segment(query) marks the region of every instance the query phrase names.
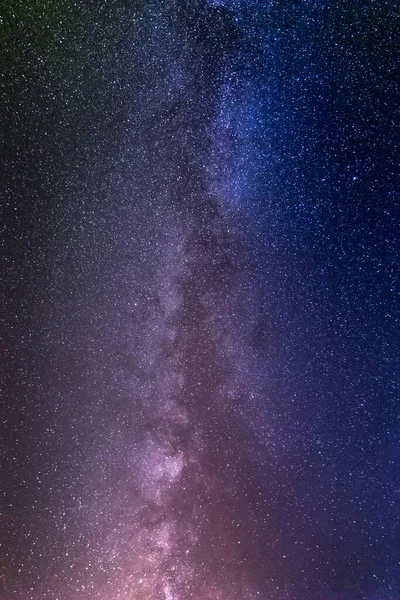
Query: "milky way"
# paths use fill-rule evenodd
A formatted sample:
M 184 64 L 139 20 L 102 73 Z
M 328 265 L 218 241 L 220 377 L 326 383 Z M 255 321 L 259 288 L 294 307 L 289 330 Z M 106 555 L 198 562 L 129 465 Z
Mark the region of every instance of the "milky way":
M 390 2 L 375 3 L 235 0 L 83 1 L 37 2 L 5 4 L 2 20 L 5 145 L 3 153 L 4 293 L 3 413 L 0 598 L 7 600 L 395 600 L 399 597 L 396 488 L 398 483 L 396 335 L 395 119 L 395 14 Z

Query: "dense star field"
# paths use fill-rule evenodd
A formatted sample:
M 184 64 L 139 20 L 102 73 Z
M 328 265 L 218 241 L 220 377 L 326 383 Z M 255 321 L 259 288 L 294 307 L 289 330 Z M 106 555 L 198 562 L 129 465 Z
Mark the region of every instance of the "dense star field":
M 0 2 L 2 122 L 2 391 L 0 600 L 396 600 L 400 598 L 398 523 L 399 454 L 396 406 L 398 398 L 398 312 L 395 307 L 398 254 L 396 246 L 396 32 L 400 23 L 391 1 L 319 0 L 10 0 Z

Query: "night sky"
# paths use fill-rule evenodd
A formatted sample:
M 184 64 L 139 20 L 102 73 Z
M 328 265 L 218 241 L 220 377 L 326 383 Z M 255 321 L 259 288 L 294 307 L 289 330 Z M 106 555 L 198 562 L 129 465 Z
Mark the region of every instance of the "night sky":
M 395 302 L 398 256 L 397 231 L 396 40 L 399 21 L 394 2 L 382 0 L 8 0 L 0 2 L 2 163 L 1 344 L 2 441 L 1 445 L 0 600 L 399 600 L 399 429 L 396 417 L 400 383 L 398 364 L 399 314 Z

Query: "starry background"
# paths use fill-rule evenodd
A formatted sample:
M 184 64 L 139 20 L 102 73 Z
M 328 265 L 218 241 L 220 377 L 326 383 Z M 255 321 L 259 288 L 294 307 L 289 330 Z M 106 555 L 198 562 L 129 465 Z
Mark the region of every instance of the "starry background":
M 17 0 L 0 2 L 2 119 L 2 392 L 0 600 L 399 600 L 398 568 L 398 427 L 396 423 L 398 314 L 395 309 L 397 266 L 396 229 L 395 34 L 400 23 L 391 1 L 283 0 Z

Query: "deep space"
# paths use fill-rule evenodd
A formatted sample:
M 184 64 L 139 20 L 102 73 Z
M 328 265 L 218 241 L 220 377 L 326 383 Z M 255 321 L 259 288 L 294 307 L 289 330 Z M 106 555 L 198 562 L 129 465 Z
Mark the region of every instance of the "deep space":
M 1 176 L 1 307 L 0 600 L 399 600 L 399 357 L 398 263 L 398 111 L 397 84 L 399 12 L 395 2 L 368 0 L 8 0 L 0 2 Z

